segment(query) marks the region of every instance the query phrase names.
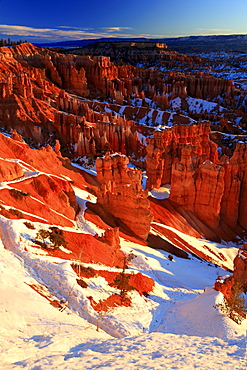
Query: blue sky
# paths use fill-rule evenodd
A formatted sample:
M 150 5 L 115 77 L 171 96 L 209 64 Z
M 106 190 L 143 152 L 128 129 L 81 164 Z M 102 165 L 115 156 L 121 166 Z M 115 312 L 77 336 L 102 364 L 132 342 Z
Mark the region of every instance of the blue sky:
M 172 37 L 198 35 L 227 34 L 247 34 L 247 0 L 136 0 L 93 0 L 7 0 L 0 0 L 0 38 L 23 39 L 33 42 L 49 42 L 89 38 L 110 37 Z

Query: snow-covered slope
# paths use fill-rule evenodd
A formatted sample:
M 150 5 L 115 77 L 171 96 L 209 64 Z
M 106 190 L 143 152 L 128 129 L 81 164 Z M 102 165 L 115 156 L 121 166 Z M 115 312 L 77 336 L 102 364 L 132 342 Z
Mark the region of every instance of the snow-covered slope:
M 1 323 L 0 327 L 1 339 L 0 368 L 5 369 L 99 369 L 103 368 L 126 369 L 192 369 L 196 367 L 202 369 L 245 369 L 245 330 L 246 320 L 239 326 L 213 307 L 222 301 L 223 295 L 212 288 L 217 277 L 227 274 L 225 270 L 190 255 L 189 260 L 175 257 L 171 260 L 167 252 L 152 249 L 122 235 L 120 239 L 120 250 L 118 255 L 132 253 L 136 256 L 131 262 L 127 271 L 134 277 L 141 273 L 144 279 L 154 280 L 154 288 L 147 294 L 140 294 L 136 291 L 129 292 L 130 306 L 116 306 L 105 312 L 95 310 L 91 302 L 98 303 L 120 292 L 106 280 L 108 275 L 122 271 L 116 262 L 105 264 L 100 260 L 90 260 L 86 255 L 94 244 L 99 252 L 104 245 L 100 238 L 104 230 L 84 219 L 84 210 L 87 202 L 95 202 L 95 198 L 78 174 L 61 167 L 57 168 L 47 165 L 50 153 L 43 162 L 43 171 L 39 168 L 40 160 L 31 166 L 22 161 L 17 161 L 24 170 L 24 175 L 17 180 L 3 181 L 0 193 L 1 201 L 0 230 L 1 234 L 0 253 L 0 311 Z M 72 181 L 77 201 L 81 208 L 74 218 L 71 209 L 67 212 L 59 208 L 54 193 L 51 197 L 48 188 L 44 191 L 40 187 L 37 195 L 31 187 L 32 194 L 22 195 L 23 199 L 19 200 L 5 196 L 10 189 L 25 184 L 29 186 L 42 175 L 55 182 L 54 175 L 66 191 L 60 196 L 64 200 L 69 188 L 62 181 Z M 42 229 L 50 230 L 55 224 L 68 238 L 68 244 L 54 251 L 37 243 L 37 232 Z M 83 277 L 84 287 L 78 284 L 78 276 L 73 268 L 74 264 L 93 268 L 97 273 L 92 277 Z M 177 232 L 177 237 L 181 238 L 198 248 L 208 241 L 200 241 Z M 9 209 L 14 207 L 18 211 L 22 211 L 21 217 L 11 219 L 7 217 Z M 25 207 L 27 197 L 41 205 L 28 211 Z M 50 211 L 49 216 L 42 218 L 39 212 L 48 203 Z M 236 251 L 233 246 L 226 255 L 228 263 L 232 262 Z M 222 252 L 227 247 L 215 244 L 213 248 L 215 254 L 218 249 Z M 55 214 L 58 224 L 51 223 Z M 111 247 L 105 243 L 105 254 Z M 81 235 L 81 244 L 75 247 Z M 99 238 L 93 238 L 96 233 Z
M 121 327 L 130 330 L 126 338 L 114 338 L 101 329 L 97 332 L 94 324 L 89 322 L 87 313 L 73 308 L 73 300 L 69 300 L 69 308 L 61 311 L 49 304 L 48 300 L 29 287 L 40 280 L 38 263 L 48 265 L 46 261 L 36 259 L 32 267 L 28 266 L 28 261 L 1 246 L 0 253 L 0 268 L 1 283 L 0 287 L 1 303 L 1 368 L 6 369 L 24 368 L 33 369 L 93 369 L 97 368 L 132 369 L 151 369 L 168 368 L 191 369 L 197 367 L 201 369 L 245 369 L 245 326 L 240 327 L 221 314 L 213 307 L 216 302 L 221 300 L 221 294 L 208 287 L 204 293 L 202 287 L 212 285 L 215 276 L 221 273 L 220 269 L 195 260 L 186 261 L 178 259 L 171 261 L 167 259 L 164 252 L 154 250 L 122 241 L 126 252 L 132 248 L 137 256 L 134 267 L 152 276 L 156 281 L 155 289 L 148 299 L 147 307 L 136 300 L 131 308 L 117 308 L 103 318 L 100 327 L 109 328 L 115 320 L 119 320 L 118 330 Z M 46 269 L 42 276 L 46 281 L 57 280 L 64 285 L 65 276 L 57 273 L 66 270 L 61 260 L 56 269 Z M 101 282 L 101 292 L 98 286 L 98 297 L 102 294 L 105 285 Z M 76 293 L 75 287 L 71 286 L 71 296 Z M 79 305 L 84 306 L 82 300 Z M 49 289 L 55 284 L 50 284 Z M 150 311 L 146 310 L 149 305 Z

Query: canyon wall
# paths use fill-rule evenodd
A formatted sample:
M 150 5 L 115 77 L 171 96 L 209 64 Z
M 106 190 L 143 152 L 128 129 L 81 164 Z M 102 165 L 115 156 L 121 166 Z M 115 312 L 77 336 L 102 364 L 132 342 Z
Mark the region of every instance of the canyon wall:
M 225 222 L 232 230 L 239 226 L 245 230 L 247 226 L 246 185 L 247 159 L 246 144 L 242 143 L 237 143 L 234 151 L 231 157 L 224 155 L 219 159 L 217 149 L 217 145 L 209 139 L 210 127 L 210 123 L 204 122 L 197 125 L 176 126 L 162 130 L 155 131 L 147 146 L 146 167 L 147 177 L 147 189 L 159 188 L 163 184 L 171 184 L 170 200 L 179 204 L 186 209 L 194 212 L 201 221 L 211 228 L 216 229 L 221 221 Z

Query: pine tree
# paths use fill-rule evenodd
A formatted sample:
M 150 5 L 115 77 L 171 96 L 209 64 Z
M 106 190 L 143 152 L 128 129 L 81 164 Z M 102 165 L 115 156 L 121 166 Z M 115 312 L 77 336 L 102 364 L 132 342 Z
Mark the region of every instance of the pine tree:
M 135 290 L 135 288 L 129 284 L 129 280 L 131 276 L 131 274 L 126 274 L 125 271 L 127 269 L 128 265 L 128 263 L 132 261 L 132 260 L 137 257 L 131 252 L 130 254 L 124 257 L 124 261 L 123 266 L 121 273 L 118 274 L 111 285 L 117 287 L 120 291 L 120 295 L 123 299 L 125 297 L 127 292 L 133 290 Z

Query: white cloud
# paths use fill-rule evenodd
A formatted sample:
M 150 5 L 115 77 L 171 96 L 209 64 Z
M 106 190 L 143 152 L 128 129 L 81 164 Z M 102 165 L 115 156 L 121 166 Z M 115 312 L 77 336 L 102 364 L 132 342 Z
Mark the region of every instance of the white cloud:
M 15 36 L 28 39 L 30 37 L 34 38 L 38 41 L 46 39 L 49 42 L 69 40 L 92 39 L 108 37 L 114 37 L 129 38 L 133 37 L 154 38 L 185 37 L 190 35 L 174 35 L 148 34 L 133 32 L 133 28 L 129 27 L 120 27 L 115 26 L 111 27 L 103 27 L 99 29 L 64 26 L 59 26 L 56 28 L 41 28 L 25 26 L 0 24 L 0 33 L 1 37 L 8 36 L 8 37 Z M 226 29 L 197 29 L 194 34 L 195 35 L 229 34 L 235 33 L 234 30 Z
M 231 29 L 221 29 L 213 28 L 211 29 L 198 29 L 195 31 L 201 31 L 205 32 L 203 31 L 210 32 L 222 32 L 220 33 L 229 32 L 235 32 Z
M 85 28 L 79 27 L 65 26 L 58 26 L 58 28 L 67 29 L 80 30 L 85 31 L 89 30 L 93 30 L 93 28 Z
M 131 27 L 102 27 L 102 29 L 103 29 L 107 32 L 119 32 L 125 30 L 133 30 L 133 28 Z
M 29 37 L 44 38 L 57 41 L 61 40 L 93 38 L 109 37 L 109 32 L 111 32 L 111 36 L 122 37 L 131 37 L 132 35 L 128 33 L 123 33 L 121 31 L 132 29 L 128 27 L 107 27 L 101 30 L 96 30 L 88 28 L 81 28 L 65 26 L 60 26 L 56 28 L 40 28 L 25 26 L 12 25 L 8 25 L 0 24 L 0 34 L 5 35 L 12 36 Z

